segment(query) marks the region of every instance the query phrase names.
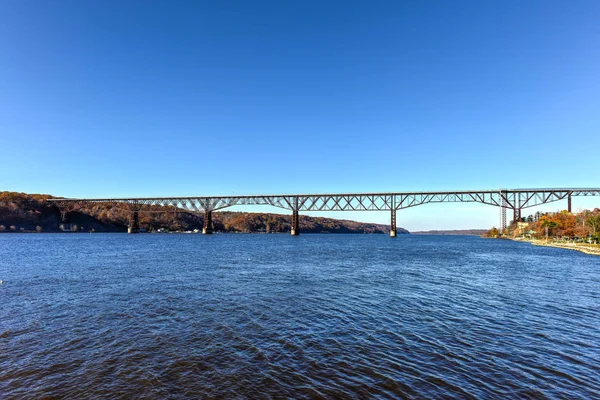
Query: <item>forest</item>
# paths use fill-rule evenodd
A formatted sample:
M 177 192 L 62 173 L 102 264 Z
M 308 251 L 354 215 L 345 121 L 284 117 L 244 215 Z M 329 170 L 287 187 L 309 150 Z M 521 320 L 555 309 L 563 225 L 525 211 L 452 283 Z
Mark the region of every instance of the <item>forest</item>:
M 598 243 L 600 240 L 600 209 L 596 208 L 593 210 L 587 210 L 577 213 L 571 213 L 566 210 L 552 213 L 544 213 L 538 212 L 523 219 L 517 223 L 512 223 L 508 228 L 504 236 L 511 237 L 525 237 L 538 239 L 545 238 L 551 238 L 569 240 L 578 240 Z M 484 235 L 488 237 L 497 237 L 502 236 L 498 229 L 494 227 Z

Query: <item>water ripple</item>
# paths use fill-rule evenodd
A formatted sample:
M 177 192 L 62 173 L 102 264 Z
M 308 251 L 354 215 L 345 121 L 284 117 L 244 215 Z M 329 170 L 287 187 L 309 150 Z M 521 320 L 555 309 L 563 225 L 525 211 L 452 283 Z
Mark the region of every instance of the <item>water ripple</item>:
M 0 398 L 130 399 L 185 398 L 346 399 L 387 398 L 530 398 L 583 399 L 600 398 L 600 291 L 600 259 L 582 254 L 555 252 L 519 243 L 464 237 L 397 237 L 357 235 L 306 235 L 295 238 L 282 235 L 96 235 L 1 235 L 0 279 L 5 281 L 0 290 Z

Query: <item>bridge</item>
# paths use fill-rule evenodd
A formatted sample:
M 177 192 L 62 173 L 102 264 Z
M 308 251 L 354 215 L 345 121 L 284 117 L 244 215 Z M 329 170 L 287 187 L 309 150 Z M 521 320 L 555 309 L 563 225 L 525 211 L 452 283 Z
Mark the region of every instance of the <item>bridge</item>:
M 299 213 L 305 211 L 390 211 L 390 236 L 395 237 L 397 228 L 396 211 L 429 203 L 481 203 L 501 208 L 500 228 L 503 233 L 507 227 L 507 213 L 512 209 L 513 221 L 519 221 L 523 209 L 567 199 L 567 211 L 572 212 L 572 196 L 600 196 L 600 188 L 542 188 L 538 189 L 515 189 L 419 192 L 365 193 L 264 195 L 227 196 L 165 197 L 141 198 L 64 198 L 48 199 L 61 210 L 61 220 L 66 221 L 67 213 L 91 203 L 103 203 L 122 208 L 130 213 L 128 233 L 137 233 L 139 229 L 139 212 L 168 212 L 174 209 L 195 214 L 204 214 L 203 234 L 209 234 L 213 232 L 212 212 L 229 207 L 243 205 L 268 205 L 291 211 L 292 215 L 291 235 L 300 235 Z

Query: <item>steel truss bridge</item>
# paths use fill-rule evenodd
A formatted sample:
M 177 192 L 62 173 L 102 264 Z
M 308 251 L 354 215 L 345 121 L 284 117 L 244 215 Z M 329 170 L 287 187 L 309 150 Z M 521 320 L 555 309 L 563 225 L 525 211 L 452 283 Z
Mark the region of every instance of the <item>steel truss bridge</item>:
M 501 230 L 505 232 L 507 225 L 507 211 L 512 210 L 514 222 L 520 220 L 522 210 L 544 204 L 567 199 L 568 203 L 567 211 L 572 212 L 572 196 L 600 196 L 600 188 L 541 188 L 539 189 L 513 189 L 422 192 L 364 193 L 320 194 L 261 195 L 237 196 L 160 197 L 150 198 L 70 198 L 48 199 L 60 209 L 62 221 L 66 221 L 67 213 L 91 203 L 104 203 L 126 210 L 130 213 L 129 232 L 134 233 L 139 230 L 139 212 L 156 212 L 183 211 L 195 214 L 204 214 L 204 234 L 212 233 L 212 212 L 233 206 L 248 205 L 267 205 L 291 211 L 292 215 L 291 235 L 299 235 L 299 213 L 305 211 L 387 211 L 391 213 L 390 237 L 396 236 L 396 211 L 429 203 L 481 203 L 501 208 Z

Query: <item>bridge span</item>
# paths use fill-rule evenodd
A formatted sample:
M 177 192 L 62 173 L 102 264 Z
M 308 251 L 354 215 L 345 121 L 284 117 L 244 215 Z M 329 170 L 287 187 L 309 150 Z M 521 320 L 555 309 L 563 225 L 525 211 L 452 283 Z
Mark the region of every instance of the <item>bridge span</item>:
M 395 237 L 397 228 L 396 211 L 429 203 L 465 203 L 474 202 L 499 207 L 501 211 L 500 227 L 503 233 L 507 228 L 507 212 L 512 209 L 514 222 L 520 220 L 522 210 L 544 204 L 567 199 L 567 211 L 572 212 L 572 196 L 600 196 L 600 188 L 540 188 L 531 189 L 467 190 L 461 191 L 415 192 L 363 193 L 258 195 L 170 197 L 134 198 L 62 198 L 48 199 L 61 210 L 61 217 L 64 222 L 68 213 L 90 203 L 104 203 L 125 209 L 130 213 L 128 233 L 136 233 L 139 229 L 139 212 L 168 212 L 174 209 L 196 214 L 204 214 L 203 234 L 213 233 L 212 212 L 237 205 L 268 205 L 291 211 L 292 215 L 292 223 L 291 234 L 295 236 L 300 234 L 299 213 L 305 211 L 390 211 L 390 236 Z

